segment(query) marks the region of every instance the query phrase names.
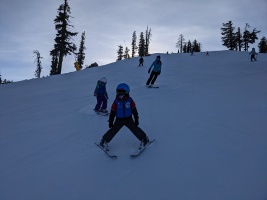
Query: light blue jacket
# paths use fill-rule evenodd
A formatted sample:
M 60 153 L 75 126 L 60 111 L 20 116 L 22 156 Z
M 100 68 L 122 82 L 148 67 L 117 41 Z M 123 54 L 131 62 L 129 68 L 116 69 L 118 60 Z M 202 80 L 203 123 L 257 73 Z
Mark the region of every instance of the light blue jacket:
M 161 68 L 162 62 L 161 63 L 160 59 L 156 59 L 152 64 L 150 68 L 154 67 L 153 70 L 155 72 L 161 72 Z

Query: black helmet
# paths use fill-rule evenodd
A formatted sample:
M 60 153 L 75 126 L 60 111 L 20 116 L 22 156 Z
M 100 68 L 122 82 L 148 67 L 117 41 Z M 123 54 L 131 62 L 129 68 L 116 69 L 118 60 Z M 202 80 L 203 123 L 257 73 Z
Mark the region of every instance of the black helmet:
M 160 60 L 160 55 L 159 55 L 155 58 L 159 58 Z

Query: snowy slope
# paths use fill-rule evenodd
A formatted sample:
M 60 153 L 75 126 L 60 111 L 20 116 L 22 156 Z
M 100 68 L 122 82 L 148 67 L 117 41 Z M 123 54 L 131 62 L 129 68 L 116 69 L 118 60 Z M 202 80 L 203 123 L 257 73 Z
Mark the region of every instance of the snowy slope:
M 158 89 L 149 89 L 144 87 L 149 74 L 146 72 L 158 53 L 145 58 L 145 67 L 138 67 L 138 58 L 118 62 L 97 68 L 88 69 L 63 75 L 14 83 L 0 86 L 0 200 L 100 200 L 104 199 L 115 200 L 162 200 L 171 199 L 200 200 L 267 200 L 267 54 L 258 55 L 258 62 L 249 62 L 248 53 L 231 51 L 209 52 L 211 56 L 205 56 L 205 53 L 197 53 L 193 56 L 186 54 L 161 54 L 163 65 L 162 72 L 157 81 Z M 102 75 L 108 78 L 109 108 L 115 96 L 115 87 L 123 81 L 130 85 L 131 95 L 136 102 L 140 117 L 140 127 L 152 138 L 156 138 L 157 142 L 150 147 L 138 159 L 132 159 L 128 156 L 138 147 L 139 141 L 124 127 L 111 142 L 110 147 L 119 157 L 115 160 L 110 159 L 94 145 L 108 129 L 107 117 L 99 116 L 92 112 L 96 102 L 93 92 L 97 81 Z

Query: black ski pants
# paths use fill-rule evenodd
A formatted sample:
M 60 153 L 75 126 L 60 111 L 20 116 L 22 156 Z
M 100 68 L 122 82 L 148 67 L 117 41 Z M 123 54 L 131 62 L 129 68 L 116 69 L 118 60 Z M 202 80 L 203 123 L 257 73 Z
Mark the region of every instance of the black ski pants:
M 252 54 L 251 57 L 251 61 L 254 61 L 252 60 L 256 61 L 255 54 Z
M 152 71 L 148 80 L 147 81 L 146 85 L 149 85 L 151 81 L 151 85 L 152 83 L 153 85 L 156 80 L 159 74 L 159 72 L 156 72 Z
M 106 142 L 110 142 L 113 138 L 119 131 L 123 126 L 125 126 L 141 141 L 146 139 L 146 135 L 144 131 L 142 129 L 135 125 L 134 120 L 130 117 L 131 118 L 120 119 L 116 118 L 115 122 L 112 128 L 109 129 L 104 135 L 102 139 Z

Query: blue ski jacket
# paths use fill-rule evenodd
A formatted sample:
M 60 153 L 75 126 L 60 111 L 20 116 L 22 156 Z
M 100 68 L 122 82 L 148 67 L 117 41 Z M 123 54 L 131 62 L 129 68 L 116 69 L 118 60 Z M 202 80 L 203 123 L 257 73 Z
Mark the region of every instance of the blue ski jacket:
M 150 67 L 151 69 L 154 65 L 153 71 L 156 72 L 161 72 L 161 70 L 162 62 L 158 59 L 156 59 L 152 64 Z
M 131 118 L 133 114 L 134 118 L 138 118 L 138 114 L 134 100 L 129 96 L 127 96 L 123 99 L 121 99 L 118 97 L 117 96 L 113 103 L 111 107 L 110 120 L 114 121 L 113 120 L 116 115 L 117 120 L 118 119 L 120 119 Z
M 108 100 L 108 95 L 106 89 L 106 83 L 104 83 L 100 81 L 98 81 L 94 92 L 94 96 L 105 96 Z

